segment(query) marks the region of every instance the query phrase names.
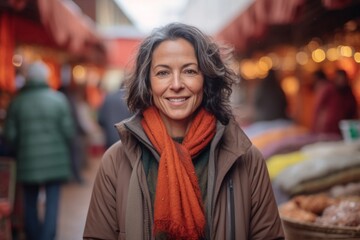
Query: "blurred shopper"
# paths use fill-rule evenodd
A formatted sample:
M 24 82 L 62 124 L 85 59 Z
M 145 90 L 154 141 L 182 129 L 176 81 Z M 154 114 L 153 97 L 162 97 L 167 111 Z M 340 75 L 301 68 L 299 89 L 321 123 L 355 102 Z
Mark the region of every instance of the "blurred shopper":
M 335 83 L 337 87 L 338 92 L 341 98 L 343 103 L 342 106 L 342 114 L 343 112 L 342 118 L 345 119 L 357 119 L 358 117 L 358 104 L 355 97 L 349 82 L 350 80 L 345 70 L 339 69 L 336 72 L 335 79 Z
M 347 74 L 344 70 L 340 69 L 336 71 L 334 81 L 327 80 L 327 78 L 325 74 L 319 71 L 314 73 L 315 79 L 314 78 L 315 90 L 315 100 L 313 117 L 312 130 L 316 133 L 330 133 L 341 134 L 339 126 L 340 120 L 347 119 L 355 119 L 358 117 L 357 110 L 357 103 L 351 88 Z
M 29 65 L 27 73 L 25 86 L 21 89 L 18 95 L 14 98 L 9 107 L 5 125 L 4 133 L 6 138 L 13 146 L 15 150 L 17 165 L 17 180 L 23 185 L 24 201 L 24 212 L 26 240 L 46 240 L 55 239 L 56 233 L 58 215 L 61 185 L 71 176 L 70 157 L 70 150 L 69 145 L 74 133 L 74 128 L 69 106 L 65 96 L 61 93 L 51 89 L 47 84 L 47 80 L 49 75 L 49 70 L 45 63 L 38 61 Z M 45 189 L 45 210 L 43 218 L 39 216 L 38 201 L 39 191 Z
M 98 113 L 98 121 L 104 132 L 105 136 L 105 145 L 106 149 L 119 140 L 119 135 L 115 127 L 115 124 L 131 116 L 131 114 L 127 106 L 124 98 L 125 96 L 125 90 L 121 88 L 115 92 L 109 93 L 105 98 L 103 103 L 100 107 Z
M 330 96 L 330 92 L 334 92 L 335 88 L 334 84 L 330 81 L 323 70 L 319 69 L 312 74 L 313 80 L 312 89 L 313 87 L 314 95 L 314 108 L 311 128 L 313 132 L 319 133 L 321 132 L 325 132 L 324 130 L 324 126 L 323 126 L 326 121 L 326 112 L 328 112 L 331 106 L 327 106 L 325 110 L 320 108 L 324 108 L 325 99 L 329 96 Z
M 71 164 L 72 168 L 73 180 L 81 184 L 84 183 L 84 179 L 82 175 L 82 171 L 86 164 L 88 155 L 87 140 L 87 135 L 85 130 L 81 123 L 79 114 L 80 114 L 78 109 L 77 102 L 78 97 L 75 91 L 71 86 L 67 85 L 63 85 L 59 90 L 67 97 L 71 109 L 71 113 L 74 121 L 75 129 L 75 134 L 72 140 L 70 145 L 71 153 Z
M 271 69 L 268 74 L 259 84 L 255 90 L 254 97 L 254 122 L 263 121 L 268 121 L 280 119 L 288 119 L 287 110 L 287 99 L 285 93 L 280 84 L 277 78 L 275 71 Z
M 325 73 L 323 70 L 319 69 L 313 73 L 313 90 L 317 92 L 317 96 L 321 95 L 319 93 L 325 89 L 326 89 L 326 86 L 330 85 L 331 82 L 330 82 Z
M 230 106 L 231 85 L 237 77 L 220 53 L 219 46 L 195 27 L 179 23 L 174 23 L 154 30 L 142 43 L 136 58 L 135 69 L 128 85 L 129 95 L 127 102 L 130 110 L 138 113 L 133 117 L 116 125 L 122 139 L 110 147 L 104 155 L 95 181 L 84 232 L 84 239 L 200 239 L 284 239 L 281 223 L 264 159 L 235 121 Z

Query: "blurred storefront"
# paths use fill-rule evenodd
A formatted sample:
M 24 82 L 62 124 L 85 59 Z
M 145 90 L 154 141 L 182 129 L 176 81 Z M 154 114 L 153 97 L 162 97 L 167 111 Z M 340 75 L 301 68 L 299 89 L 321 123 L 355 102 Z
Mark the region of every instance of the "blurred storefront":
M 96 121 L 97 109 L 101 104 L 107 92 L 117 90 L 123 79 L 128 68 L 132 66 L 131 57 L 142 36 L 133 28 L 130 20 L 113 0 L 23 0 L 6 0 L 0 2 L 0 104 L 0 132 L 6 113 L 6 109 L 13 96 L 25 84 L 25 75 L 27 63 L 40 59 L 48 64 L 51 70 L 51 76 L 48 84 L 53 88 L 64 92 L 84 101 L 89 105 L 89 109 L 92 120 Z
M 87 101 L 94 106 L 100 102 L 101 93 L 97 87 L 107 63 L 107 55 L 103 39 L 97 30 L 93 21 L 83 13 L 78 6 L 71 1 L 51 0 L 5 0 L 0 2 L 0 120 L 0 133 L 2 132 L 3 122 L 6 116 L 6 109 L 12 98 L 24 84 L 27 64 L 36 60 L 43 60 L 51 69 L 49 83 L 52 88 L 59 90 L 64 86 L 71 85 L 80 89 L 84 86 L 84 79 L 90 83 L 86 85 L 86 91 L 89 92 Z M 9 196 L 1 196 L 2 199 L 8 199 L 12 210 L 14 202 L 13 197 L 15 189 L 15 176 L 8 179 L 8 183 L 1 188 L 8 188 Z M 9 231 L 10 226 L 9 218 L 1 218 L 0 239 L 12 239 L 3 235 L 5 231 Z M 0 135 L 1 165 L 4 161 L 9 162 L 4 156 L 10 155 Z M 1 174 L 1 181 L 5 183 L 4 178 Z M 15 220 L 12 225 L 18 224 Z M 16 229 L 22 226 L 15 226 Z
M 333 124 L 342 133 L 314 131 L 313 122 L 316 116 L 331 119 L 330 115 L 322 115 L 316 110 L 316 95 L 313 73 L 322 69 L 329 81 L 334 81 L 335 72 L 339 69 L 345 70 L 350 79 L 350 86 L 357 100 L 357 109 L 352 105 L 351 110 L 359 113 L 360 93 L 360 1 L 352 0 L 257 0 L 252 2 L 246 10 L 241 12 L 225 27 L 216 36 L 218 41 L 231 43 L 236 53 L 238 71 L 241 78 L 241 84 L 249 91 L 255 88 L 267 76 L 270 69 L 274 69 L 279 75 L 282 88 L 285 92 L 290 106 L 290 119 L 276 119 L 272 121 L 252 122 L 242 128 L 263 155 L 266 162 L 287 239 L 345 239 L 360 238 L 359 221 L 348 223 L 352 216 L 359 217 L 359 208 L 349 208 L 347 213 L 338 206 L 344 206 L 343 199 L 355 206 L 359 206 L 360 175 L 356 172 L 359 168 L 360 125 L 359 116 L 344 119 Z M 338 104 L 332 110 L 340 116 L 342 108 L 346 109 L 346 104 Z M 326 97 L 339 103 L 338 93 L 334 91 Z M 320 202 L 325 203 L 315 211 L 313 207 Z M 348 91 L 342 96 L 351 96 Z M 305 219 L 311 215 L 314 219 Z M 323 105 L 324 110 L 328 106 Z M 269 99 L 271 103 L 276 102 Z M 306 206 L 303 201 L 307 201 Z
M 27 62 L 40 58 L 48 63 L 52 70 L 52 76 L 50 81 L 50 85 L 55 88 L 59 87 L 61 83 L 60 74 L 62 65 L 83 63 L 97 65 L 101 67 L 106 61 L 106 53 L 102 41 L 101 36 L 97 33 L 93 24 L 80 10 L 72 1 L 60 1 L 56 0 L 48 1 L 43 1 L 26 0 L 22 1 L 2 1 L 0 6 L 1 16 L 1 40 L 0 44 L 2 52 L 0 66 L 0 86 L 2 90 L 7 90 L 12 92 L 16 90 L 15 74 L 21 70 L 21 66 Z
M 93 21 L 82 12 L 78 6 L 71 1 L 48 0 L 35 0 L 13 1 L 1 1 L 0 8 L 0 47 L 1 51 L 0 60 L 0 74 L 1 106 L 0 127 L 3 127 L 7 107 L 13 96 L 25 83 L 26 67 L 28 63 L 39 59 L 45 62 L 51 70 L 49 84 L 52 88 L 63 91 L 72 92 L 71 94 L 79 96 L 91 107 L 96 108 L 102 100 L 102 92 L 99 85 L 107 63 L 107 55 L 103 38 L 97 30 Z
M 43 60 L 51 70 L 49 84 L 52 88 L 64 92 L 73 105 L 75 100 L 83 102 L 82 106 L 87 106 L 87 118 L 94 122 L 96 109 L 101 103 L 104 95 L 100 85 L 108 63 L 108 56 L 106 43 L 102 35 L 98 30 L 94 21 L 83 12 L 72 0 L 23 0 L 19 1 L 7 0 L 0 3 L 0 78 L 0 131 L 2 129 L 7 107 L 12 98 L 24 84 L 27 64 L 36 60 Z M 95 143 L 100 146 L 101 138 L 96 133 Z M 93 129 L 89 132 L 97 132 Z
M 293 118 L 303 125 L 308 126 L 311 118 L 312 94 L 311 87 L 312 81 L 311 74 L 318 69 L 322 69 L 331 77 L 337 68 L 345 69 L 351 79 L 351 85 L 359 103 L 360 101 L 360 70 L 359 66 L 360 58 L 360 2 L 355 0 L 281 0 L 277 1 L 257 0 L 250 4 L 248 8 L 240 13 L 215 36 L 221 42 L 231 43 L 235 50 L 239 66 L 240 75 L 251 87 L 257 81 L 265 77 L 270 68 L 277 70 L 281 76 L 282 85 L 287 94 L 291 107 L 290 111 Z
M 7 107 L 12 98 L 25 82 L 26 67 L 28 63 L 40 59 L 48 64 L 51 70 L 49 85 L 53 88 L 63 92 L 73 98 L 83 101 L 86 105 L 94 126 L 96 126 L 96 119 L 97 109 L 101 104 L 106 94 L 119 88 L 127 69 L 131 67 L 131 57 L 142 36 L 132 28 L 132 23 L 113 0 L 6 0 L 0 2 L 0 130 L 1 130 Z M 101 144 L 101 137 L 97 134 L 94 141 L 95 146 Z

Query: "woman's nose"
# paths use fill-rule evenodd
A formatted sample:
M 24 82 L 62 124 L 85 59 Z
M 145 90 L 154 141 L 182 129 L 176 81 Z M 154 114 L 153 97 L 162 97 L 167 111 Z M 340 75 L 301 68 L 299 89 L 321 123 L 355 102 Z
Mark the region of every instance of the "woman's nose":
M 171 82 L 171 87 L 173 90 L 177 90 L 182 88 L 183 86 L 183 84 L 180 74 L 174 74 Z

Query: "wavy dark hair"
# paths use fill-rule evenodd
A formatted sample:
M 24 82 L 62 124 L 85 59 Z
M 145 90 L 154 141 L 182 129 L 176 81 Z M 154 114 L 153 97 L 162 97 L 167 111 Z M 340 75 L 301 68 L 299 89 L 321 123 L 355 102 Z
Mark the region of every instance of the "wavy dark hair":
M 152 96 L 150 82 L 150 70 L 153 52 L 159 44 L 167 40 L 185 39 L 194 47 L 200 70 L 204 77 L 204 91 L 203 100 L 201 105 L 208 111 L 212 113 L 222 124 L 227 124 L 232 116 L 230 104 L 230 96 L 232 91 L 231 87 L 237 76 L 227 64 L 227 60 L 230 53 L 229 48 L 224 48 L 228 51 L 221 51 L 219 45 L 214 42 L 211 38 L 203 33 L 195 27 L 180 23 L 171 23 L 163 27 L 154 29 L 150 35 L 144 39 L 140 45 L 136 56 L 134 69 L 130 76 L 127 78 L 125 83 L 128 90 L 127 103 L 129 108 L 132 112 L 143 111 L 152 104 Z

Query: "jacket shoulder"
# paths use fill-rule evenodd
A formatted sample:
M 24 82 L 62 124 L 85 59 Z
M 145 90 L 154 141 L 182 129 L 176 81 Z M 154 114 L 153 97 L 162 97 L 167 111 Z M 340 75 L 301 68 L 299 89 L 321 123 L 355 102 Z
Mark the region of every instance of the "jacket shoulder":
M 230 120 L 230 122 L 225 126 L 221 126 L 224 127 L 222 138 L 222 148 L 234 154 L 234 156 L 240 156 L 244 154 L 251 148 L 252 144 L 252 143 L 248 137 L 241 128 L 238 123 L 234 120 Z M 220 127 L 217 128 L 221 131 Z
M 118 141 L 115 143 L 106 150 L 103 155 L 101 160 L 101 164 L 104 168 L 111 169 L 117 169 L 117 166 L 123 162 L 127 161 L 126 160 L 125 157 L 124 146 L 122 142 L 120 141 Z

